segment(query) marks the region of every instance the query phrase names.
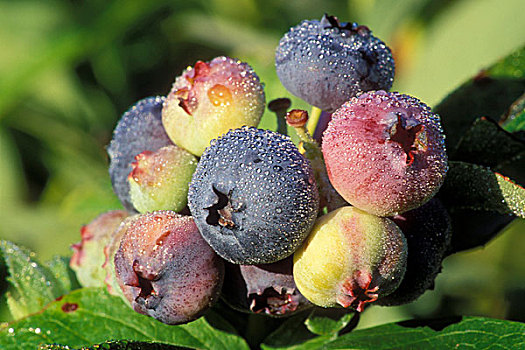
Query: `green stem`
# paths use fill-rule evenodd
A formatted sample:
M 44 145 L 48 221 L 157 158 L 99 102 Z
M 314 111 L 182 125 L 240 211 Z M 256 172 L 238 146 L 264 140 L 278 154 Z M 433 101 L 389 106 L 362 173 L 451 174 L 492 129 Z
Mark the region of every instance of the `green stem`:
M 311 135 L 315 134 L 314 133 L 320 117 L 322 110 L 312 105 L 312 109 L 307 123 L 307 129 L 310 134 Z

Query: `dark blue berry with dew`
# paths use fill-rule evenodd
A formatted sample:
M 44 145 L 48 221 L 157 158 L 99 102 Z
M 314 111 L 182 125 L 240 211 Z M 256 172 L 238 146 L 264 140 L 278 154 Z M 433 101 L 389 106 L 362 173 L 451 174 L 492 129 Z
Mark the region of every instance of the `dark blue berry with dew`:
M 248 127 L 230 130 L 227 134 L 213 141 L 203 154 L 191 181 L 188 196 L 189 208 L 202 235 L 220 256 L 232 263 L 239 264 L 262 264 L 275 262 L 291 255 L 309 233 L 318 212 L 318 192 L 310 164 L 288 137 L 275 132 Z
M 341 23 L 336 17 L 326 15 L 320 20 L 307 20 L 292 28 L 282 37 L 276 50 L 275 61 L 277 74 L 282 84 L 293 94 L 324 111 L 332 112 L 359 92 L 373 90 L 389 90 L 392 86 L 394 75 L 394 61 L 390 50 L 384 42 L 372 35 L 371 31 L 365 26 L 361 26 L 355 23 Z

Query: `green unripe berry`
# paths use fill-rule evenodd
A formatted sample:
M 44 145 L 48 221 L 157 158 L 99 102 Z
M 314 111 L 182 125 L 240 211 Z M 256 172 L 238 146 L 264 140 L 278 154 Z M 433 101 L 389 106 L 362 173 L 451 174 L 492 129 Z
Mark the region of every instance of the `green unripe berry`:
M 171 91 L 166 98 L 162 111 L 162 119 L 165 130 L 174 143 L 200 157 L 212 140 L 232 129 L 238 128 L 244 125 L 253 126 L 258 125 L 265 108 L 265 96 L 262 84 L 257 75 L 248 64 L 228 57 L 220 56 L 208 62 L 199 61 L 192 67 L 188 67 L 175 81 Z
M 406 266 L 407 246 L 405 238 L 399 228 L 392 220 L 375 216 L 353 207 L 346 206 L 338 209 L 318 218 L 309 236 L 295 254 L 293 271 L 295 282 L 300 292 L 310 301 L 318 306 L 327 307 L 341 306 L 346 308 L 351 307 L 361 312 L 366 304 L 374 301 L 394 291 L 402 280 Z
M 193 155 L 181 148 L 172 145 L 161 148 L 155 152 L 146 151 L 141 153 L 135 157 L 136 161 L 132 163 L 132 170 L 128 177 L 128 182 L 130 186 L 130 194 L 133 205 L 139 212 L 144 213 L 159 210 L 172 210 L 176 212 L 180 211 L 186 206 L 189 183 L 197 165 L 197 159 Z

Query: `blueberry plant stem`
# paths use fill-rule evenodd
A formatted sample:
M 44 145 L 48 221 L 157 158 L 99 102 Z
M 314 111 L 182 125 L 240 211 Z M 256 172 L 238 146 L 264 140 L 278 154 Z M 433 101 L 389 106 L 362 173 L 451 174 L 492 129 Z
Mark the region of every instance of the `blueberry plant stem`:
M 274 112 L 276 116 L 277 122 L 277 132 L 283 135 L 287 135 L 288 131 L 287 128 L 286 117 L 288 108 L 291 106 L 291 101 L 287 98 L 279 98 L 271 101 L 268 105 L 268 109 Z
M 307 129 L 310 134 L 313 135 L 319 120 L 322 110 L 314 106 L 312 106 L 312 108 L 307 124 Z
M 298 110 L 292 110 L 287 115 L 286 119 L 288 124 L 293 128 L 300 140 L 299 147 L 300 152 L 310 161 L 318 187 L 319 193 L 322 194 L 320 198 L 320 206 L 323 210 L 331 211 L 347 204 L 330 184 L 323 155 L 319 144 L 311 135 L 307 129 L 310 119 L 307 115 L 306 111 Z
M 279 113 L 277 116 L 277 132 L 284 135 L 287 135 L 287 126 L 285 118 L 286 112 L 282 113 Z

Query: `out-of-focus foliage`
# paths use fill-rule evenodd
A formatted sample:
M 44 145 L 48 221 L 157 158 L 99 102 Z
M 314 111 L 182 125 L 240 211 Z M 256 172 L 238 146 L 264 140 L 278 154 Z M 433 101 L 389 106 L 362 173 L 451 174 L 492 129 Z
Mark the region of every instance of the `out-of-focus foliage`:
M 416 96 L 433 105 L 463 81 L 490 63 L 523 44 L 525 3 L 521 0 L 397 0 L 359 0 L 337 1 L 292 0 L 284 2 L 275 0 L 160 0 L 156 1 L 0 0 L 0 190 L 0 238 L 10 240 L 34 250 L 45 261 L 55 254 L 70 255 L 69 246 L 80 239 L 79 228 L 104 211 L 122 208 L 111 189 L 105 152 L 112 130 L 121 114 L 136 101 L 146 96 L 167 94 L 176 75 L 198 59 L 207 60 L 219 55 L 228 55 L 248 61 L 266 84 L 267 101 L 279 97 L 291 97 L 294 108 L 309 108 L 305 103 L 289 95 L 277 79 L 273 64 L 274 50 L 280 38 L 289 28 L 304 19 L 320 18 L 324 12 L 336 15 L 343 21 L 354 21 L 367 25 L 394 50 L 397 67 L 394 89 Z M 427 293 L 418 303 L 396 308 L 371 308 L 363 316 L 360 327 L 417 316 L 434 316 L 461 313 L 518 319 L 523 317 L 525 286 L 525 263 L 519 246 L 523 247 L 525 226 L 524 221 L 515 221 L 506 234 L 489 245 L 482 254 L 475 252 L 450 257 L 445 262 L 446 273 L 438 278 L 435 292 Z M 261 127 L 276 127 L 271 113 L 265 113 Z

